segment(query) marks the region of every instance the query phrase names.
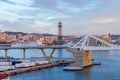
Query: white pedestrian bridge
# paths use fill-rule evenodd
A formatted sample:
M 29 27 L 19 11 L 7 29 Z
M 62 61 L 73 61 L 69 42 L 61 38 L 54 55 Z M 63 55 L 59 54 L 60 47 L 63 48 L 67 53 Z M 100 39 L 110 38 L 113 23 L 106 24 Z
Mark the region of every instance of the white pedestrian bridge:
M 110 43 L 95 36 L 91 35 L 85 35 L 84 37 L 73 46 L 70 48 L 80 48 L 82 50 L 107 50 L 120 49 L 120 47 Z

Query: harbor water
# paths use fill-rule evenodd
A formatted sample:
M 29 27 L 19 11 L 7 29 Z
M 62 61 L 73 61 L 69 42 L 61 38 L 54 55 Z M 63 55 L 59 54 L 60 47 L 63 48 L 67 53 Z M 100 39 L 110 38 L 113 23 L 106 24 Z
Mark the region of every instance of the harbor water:
M 10 76 L 13 80 L 120 80 L 120 50 L 114 50 L 110 51 L 93 51 L 92 54 L 92 58 L 94 61 L 101 62 L 101 65 L 93 66 L 86 68 L 80 71 L 64 71 L 63 68 L 65 66 L 60 66 L 44 69 L 39 70 L 30 72 L 28 72 L 21 74 L 14 75 Z M 72 53 L 70 53 L 65 49 L 57 49 L 54 54 L 54 57 L 67 58 L 71 58 L 73 57 Z M 26 52 L 26 56 L 27 58 L 36 57 L 43 57 L 42 52 L 40 50 L 36 49 L 28 49 Z M 22 52 L 24 51 L 20 50 L 8 50 L 8 56 L 10 56 L 16 58 L 22 58 Z M 0 56 L 4 56 L 4 50 L 0 50 Z M 48 53 L 48 56 L 51 50 L 47 49 L 49 50 L 46 50 L 46 53 Z

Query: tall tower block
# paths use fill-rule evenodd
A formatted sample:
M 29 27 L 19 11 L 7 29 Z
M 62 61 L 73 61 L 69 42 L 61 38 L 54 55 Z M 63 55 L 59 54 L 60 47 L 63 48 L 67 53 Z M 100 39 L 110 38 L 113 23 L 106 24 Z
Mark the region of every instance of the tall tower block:
M 62 45 L 63 44 L 62 39 L 62 22 L 59 22 L 58 25 L 58 45 Z

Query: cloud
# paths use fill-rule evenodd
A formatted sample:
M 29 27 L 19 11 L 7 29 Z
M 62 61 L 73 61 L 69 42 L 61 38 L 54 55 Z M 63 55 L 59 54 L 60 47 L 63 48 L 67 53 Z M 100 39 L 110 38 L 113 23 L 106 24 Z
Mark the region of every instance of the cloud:
M 15 4 L 13 4 L 9 3 L 13 0 L 9 0 L 9 2 L 7 1 L 8 2 L 4 1 L 0 1 L 0 5 L 1 3 L 0 8 L 1 6 L 0 12 L 0 16 L 1 20 L 7 20 L 11 22 L 14 22 L 19 20 L 19 18 L 27 18 L 33 16 L 34 13 L 32 13 L 37 11 L 37 10 L 31 7 L 22 5 L 20 4 L 17 4 L 18 3 L 16 2 L 13 3 L 17 3 Z M 20 3 L 22 3 L 21 1 Z M 18 2 L 19 3 L 19 0 Z
M 32 0 L 18 0 L 20 1 L 14 0 L 7 0 L 6 2 L 13 4 L 19 5 L 30 6 L 32 4 Z
M 27 32 L 41 32 L 56 33 L 57 27 L 56 28 L 58 21 L 62 21 L 63 23 L 64 32 L 65 34 L 74 33 L 79 32 L 77 33 L 83 32 L 81 33 L 87 32 L 84 30 L 88 29 L 92 32 L 96 31 L 94 29 L 96 28 L 100 30 L 101 29 L 97 27 L 104 24 L 101 23 L 109 23 L 103 26 L 107 29 L 109 25 L 111 28 L 115 27 L 115 24 L 119 25 L 120 11 L 119 12 L 120 4 L 119 6 L 120 1 L 118 0 L 77 0 L 0 0 L 0 8 L 1 6 L 0 13 L 0 28 L 4 30 L 13 30 L 13 31 L 17 30 Z M 93 24 L 95 23 L 100 23 L 98 24 Z M 113 24 L 108 24 L 111 23 Z M 75 30 L 72 29 L 74 28 Z
M 78 0 L 80 1 L 72 0 L 33 0 L 33 2 L 32 7 L 44 9 L 45 11 L 45 9 L 51 11 L 58 13 L 64 13 L 64 15 L 67 14 L 65 15 L 70 15 L 72 13 L 76 13 L 76 12 L 88 10 L 96 8 L 97 4 L 99 4 L 99 1 L 97 0 Z
M 33 7 L 39 7 L 49 9 L 55 9 L 57 5 L 57 1 L 55 0 L 33 0 L 32 8 Z
M 118 18 L 112 17 L 100 17 L 102 18 L 97 18 L 94 20 L 92 20 L 92 23 L 109 23 L 118 21 Z
M 73 0 L 59 0 L 58 2 L 60 3 L 57 5 L 61 7 L 59 8 L 63 8 L 64 10 L 64 8 L 72 12 L 77 12 L 89 10 L 93 9 L 97 7 L 97 4 L 99 4 L 99 1 L 97 0 L 81 0 L 77 1 Z
M 67 4 L 73 6 L 77 8 L 81 8 L 85 6 L 86 5 L 90 4 L 94 1 L 94 3 L 97 1 L 91 0 L 81 0 L 75 1 L 77 0 L 57 0 L 65 4 Z

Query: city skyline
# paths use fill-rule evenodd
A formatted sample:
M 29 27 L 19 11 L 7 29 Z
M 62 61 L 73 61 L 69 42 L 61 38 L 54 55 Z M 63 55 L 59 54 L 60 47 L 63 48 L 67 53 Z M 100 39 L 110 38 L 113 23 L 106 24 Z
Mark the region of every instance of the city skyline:
M 107 33 L 116 34 L 120 34 L 119 31 L 120 29 L 119 24 L 120 26 L 120 22 L 119 17 L 120 19 L 119 13 L 120 15 L 119 7 L 120 7 L 119 3 L 120 1 L 118 0 L 78 0 L 80 1 L 72 0 L 18 0 L 0 0 L 0 8 L 1 6 L 0 13 L 0 29 L 3 31 L 15 31 L 31 33 L 37 32 L 38 33 L 45 33 L 58 34 L 58 22 L 61 21 L 63 25 L 63 34 L 66 35 L 85 34 L 89 33 L 92 34 L 109 34 Z

